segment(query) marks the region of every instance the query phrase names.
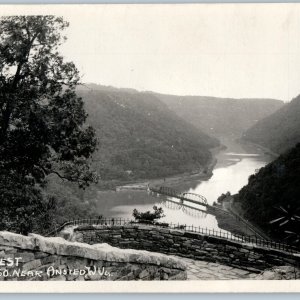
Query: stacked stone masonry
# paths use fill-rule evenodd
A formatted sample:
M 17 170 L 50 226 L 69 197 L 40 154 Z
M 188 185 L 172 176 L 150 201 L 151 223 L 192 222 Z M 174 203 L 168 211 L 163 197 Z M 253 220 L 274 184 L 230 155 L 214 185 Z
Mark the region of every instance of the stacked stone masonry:
M 251 244 L 242 243 L 231 240 L 203 235 L 199 233 L 189 232 L 182 230 L 169 229 L 145 225 L 129 224 L 122 226 L 82 226 L 74 229 L 74 234 L 72 238 L 77 241 L 90 244 L 101 243 L 107 243 L 113 246 L 124 248 L 129 248 L 145 250 L 180 256 L 204 261 L 215 262 L 258 273 L 264 270 L 276 266 L 291 265 L 289 266 L 299 267 L 300 261 L 300 255 L 272 249 L 261 247 Z
M 106 244 L 96 245 L 91 246 L 86 244 L 67 241 L 62 238 L 47 238 L 37 235 L 24 236 L 8 232 L 0 232 L 0 281 L 15 281 L 19 280 L 38 281 L 54 281 L 113 280 L 186 280 L 186 266 L 177 259 L 169 257 L 163 254 L 154 253 L 150 253 L 146 251 L 119 249 Z

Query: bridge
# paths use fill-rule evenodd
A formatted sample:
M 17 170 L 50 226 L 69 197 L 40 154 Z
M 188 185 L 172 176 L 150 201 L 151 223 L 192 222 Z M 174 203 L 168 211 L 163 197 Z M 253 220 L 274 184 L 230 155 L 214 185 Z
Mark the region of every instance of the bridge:
M 148 187 L 148 191 L 162 195 L 168 196 L 174 198 L 180 199 L 180 203 L 176 203 L 182 205 L 189 206 L 184 202 L 192 203 L 203 206 L 203 208 L 204 209 L 198 209 L 201 210 L 206 211 L 204 208 L 216 208 L 210 205 L 209 206 L 207 199 L 203 196 L 199 194 L 191 193 L 187 192 L 181 193 L 169 187 L 162 186 L 160 187 Z M 194 209 L 196 208 L 194 207 L 190 207 Z
M 204 210 L 198 207 L 199 208 L 195 207 L 185 204 L 182 204 L 171 199 L 167 199 L 167 200 L 162 202 L 161 205 L 169 209 L 176 210 L 182 210 L 185 214 L 190 215 L 196 217 L 200 217 L 202 218 L 207 216 L 205 215 L 209 212 L 206 210 Z
M 253 233 L 254 235 L 264 239 L 268 239 L 268 237 L 259 230 L 237 215 L 232 213 L 232 212 L 213 205 L 210 205 L 205 197 L 199 194 L 191 193 L 187 192 L 181 193 L 172 188 L 163 186 L 159 187 L 152 187 L 148 186 L 148 192 L 156 194 L 170 197 L 180 199 L 179 203 L 172 199 L 167 199 L 163 205 L 169 208 L 174 209 L 182 209 L 186 213 L 196 216 L 200 214 L 200 216 L 204 214 L 210 214 L 216 216 L 224 214 L 229 215 L 233 218 L 245 225 L 247 230 Z M 191 203 L 198 205 L 194 206 L 189 205 Z

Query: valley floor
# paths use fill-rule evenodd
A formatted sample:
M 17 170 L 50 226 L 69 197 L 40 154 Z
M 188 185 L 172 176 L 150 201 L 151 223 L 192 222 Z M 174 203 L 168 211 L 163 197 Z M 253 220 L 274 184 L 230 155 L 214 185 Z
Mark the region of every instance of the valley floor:
M 98 197 L 103 200 L 99 202 L 99 213 L 100 213 L 106 216 L 113 216 L 112 211 L 119 213 L 118 209 L 125 209 L 121 207 L 132 203 L 133 208 L 139 205 L 147 204 L 149 201 L 147 197 L 145 197 L 145 191 L 148 185 L 167 186 L 171 187 L 179 192 L 182 192 L 199 185 L 199 182 L 208 180 L 211 178 L 213 170 L 220 168 L 227 167 L 233 164 L 237 163 L 237 161 L 229 160 L 226 154 L 228 152 L 244 154 L 259 154 L 263 157 L 265 155 L 264 151 L 255 145 L 245 145 L 230 139 L 221 139 L 222 145 L 226 145 L 226 151 L 224 146 L 212 149 L 213 159 L 210 163 L 206 173 L 202 172 L 196 173 L 187 173 L 170 177 L 137 182 L 123 185 L 117 187 L 116 191 L 98 191 Z M 216 216 L 220 228 L 233 233 L 241 235 L 253 235 L 255 234 L 251 228 L 234 215 L 223 214 Z

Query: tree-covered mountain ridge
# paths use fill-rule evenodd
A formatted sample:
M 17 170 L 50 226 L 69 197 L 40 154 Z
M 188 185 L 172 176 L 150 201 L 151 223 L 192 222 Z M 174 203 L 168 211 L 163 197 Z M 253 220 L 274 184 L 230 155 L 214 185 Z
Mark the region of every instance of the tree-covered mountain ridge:
M 132 94 L 143 94 L 147 93 L 153 95 L 166 104 L 168 108 L 181 118 L 207 134 L 219 138 L 226 138 L 237 139 L 241 138 L 244 132 L 262 119 L 273 113 L 283 106 L 283 101 L 274 99 L 260 98 L 243 98 L 239 99 L 204 96 L 186 96 L 170 95 L 147 91 L 148 92 L 140 92 L 134 89 L 118 88 L 94 84 L 89 84 L 84 88 L 88 89 L 105 91 L 126 92 Z
M 290 102 L 285 104 L 278 110 L 272 114 L 265 118 L 257 122 L 254 126 L 247 130 L 243 136 L 243 139 L 263 146 L 272 150 L 277 153 L 282 153 L 288 149 L 294 146 L 300 142 L 300 94 Z
M 300 142 L 294 147 L 287 151 L 272 162 L 260 169 L 258 173 L 250 176 L 247 185 L 243 187 L 235 197 L 235 205 L 241 205 L 242 210 L 249 221 L 255 223 L 275 237 L 286 237 L 288 232 L 294 232 L 299 234 L 300 217 L 297 219 L 296 215 L 299 215 L 300 207 L 300 187 L 299 183 L 300 175 Z
M 96 135 L 99 142 L 97 151 L 94 155 L 93 162 L 94 167 L 100 174 L 102 180 L 131 180 L 149 178 L 158 178 L 192 171 L 205 169 L 212 159 L 210 149 L 219 145 L 218 140 L 209 136 L 179 117 L 153 94 L 121 89 L 105 88 L 93 85 L 87 85 L 77 89 L 77 94 L 83 99 L 88 116 L 88 122 L 96 131 Z
M 208 134 L 220 138 L 227 138 L 236 139 L 240 138 L 245 131 L 261 119 L 269 115 L 278 109 L 283 105 L 283 101 L 272 99 L 243 99 L 223 98 L 200 96 L 180 96 L 158 95 L 159 99 L 166 103 L 170 109 L 174 111 L 177 115 L 188 121 L 195 126 L 201 129 Z

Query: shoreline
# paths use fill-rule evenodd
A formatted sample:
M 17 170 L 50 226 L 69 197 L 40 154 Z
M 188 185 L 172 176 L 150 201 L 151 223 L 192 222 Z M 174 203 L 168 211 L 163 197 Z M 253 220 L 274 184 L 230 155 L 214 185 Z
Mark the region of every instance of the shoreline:
M 211 148 L 212 158 L 208 165 L 204 169 L 200 171 L 193 171 L 170 176 L 163 178 L 148 179 L 144 180 L 130 182 L 123 185 L 118 185 L 115 187 L 116 191 L 127 190 L 144 190 L 148 188 L 148 184 L 154 185 L 158 185 L 160 184 L 164 186 L 171 187 L 175 185 L 180 184 L 182 190 L 183 183 L 189 184 L 195 181 L 199 182 L 200 181 L 206 181 L 210 179 L 213 175 L 213 171 L 218 161 L 216 157 L 217 153 L 221 152 L 221 151 L 226 149 L 226 146 L 221 145 L 212 149 Z
M 214 215 L 218 223 L 218 227 L 222 229 L 230 232 L 233 234 L 250 236 L 254 235 L 262 239 L 269 240 L 270 238 L 268 234 L 258 227 L 253 223 L 245 219 L 242 211 L 236 211 L 234 204 L 232 204 L 230 200 L 235 196 L 233 195 L 228 197 L 228 199 L 225 198 L 222 202 L 221 206 L 224 211 L 220 211 L 216 210 Z
M 216 169 L 230 166 L 236 164 L 241 161 L 241 158 L 237 158 L 237 160 L 233 161 L 228 160 L 226 154 L 228 152 L 240 152 L 244 154 L 249 154 L 250 151 L 261 156 L 270 156 L 273 158 L 275 155 L 262 146 L 239 139 L 222 139 L 219 146 L 211 149 L 212 158 L 209 164 L 201 171 L 193 171 L 170 176 L 163 178 L 159 178 L 138 180 L 116 184 L 113 189 L 114 191 L 129 190 L 146 190 L 148 185 L 148 184 L 155 185 L 162 185 L 168 187 L 178 186 L 177 190 L 180 192 L 185 190 L 188 185 L 196 185 L 200 182 L 209 180 L 213 175 L 213 171 Z M 111 189 L 105 189 L 102 191 L 109 190 L 113 190 Z
M 239 139 L 238 141 L 246 146 L 255 147 L 262 150 L 265 156 L 266 155 L 271 156 L 272 158 L 276 158 L 281 155 L 280 154 L 275 152 L 270 149 L 259 144 L 255 143 L 252 142 L 247 140 Z
M 227 204 L 228 208 L 224 210 L 226 210 L 229 214 L 216 213 L 215 217 L 218 223 L 218 225 L 221 229 L 234 233 L 232 234 L 247 235 L 251 235 L 254 233 L 264 238 L 265 239 L 269 239 L 268 234 L 254 224 L 248 221 L 244 220 L 243 216 L 243 212 L 235 210 L 232 204 L 229 203 Z M 272 160 L 279 155 L 264 147 L 258 144 L 253 143 L 239 139 L 235 140 L 235 142 L 238 145 L 244 148 L 245 152 L 248 153 L 254 152 L 258 154 L 263 157 L 268 158 L 267 160 Z

